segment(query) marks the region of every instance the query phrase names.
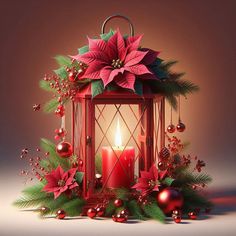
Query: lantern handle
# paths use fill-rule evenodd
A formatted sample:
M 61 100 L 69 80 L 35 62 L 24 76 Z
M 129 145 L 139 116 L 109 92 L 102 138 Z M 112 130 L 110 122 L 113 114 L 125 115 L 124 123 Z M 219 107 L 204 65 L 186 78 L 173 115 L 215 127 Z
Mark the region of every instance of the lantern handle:
M 130 35 L 133 36 L 134 36 L 134 27 L 132 23 L 128 17 L 118 14 L 114 14 L 116 15 L 112 15 L 107 18 L 103 23 L 102 25 L 101 32 L 103 35 L 105 32 L 105 27 L 108 22 L 109 21 L 115 18 L 121 18 L 125 20 L 129 23 L 130 31 Z

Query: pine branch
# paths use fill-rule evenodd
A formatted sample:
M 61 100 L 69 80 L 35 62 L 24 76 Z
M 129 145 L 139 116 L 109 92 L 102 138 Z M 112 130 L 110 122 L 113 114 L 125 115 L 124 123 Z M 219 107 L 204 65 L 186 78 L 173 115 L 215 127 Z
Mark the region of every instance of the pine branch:
M 52 215 L 53 215 L 57 212 L 56 211 L 60 209 L 62 205 L 66 203 L 68 201 L 68 197 L 64 194 L 63 194 L 58 197 L 59 198 L 54 199 L 54 197 L 43 206 L 47 207 L 49 209 L 48 211 L 40 212 L 41 216 Z
M 66 202 L 66 203 L 61 206 L 61 209 L 65 210 L 66 214 L 69 216 L 77 216 L 81 214 L 83 206 L 84 206 L 85 202 L 84 200 L 79 198 L 75 198 L 75 199 L 70 200 Z
M 106 209 L 105 215 L 108 216 L 112 216 L 112 215 L 115 211 L 116 208 L 114 204 L 113 205 L 113 201 L 111 201 L 107 204 Z
M 167 71 L 174 65 L 178 63 L 179 62 L 175 60 L 172 60 L 168 61 L 164 62 L 164 61 L 160 64 L 160 68 L 166 71 Z
M 145 205 L 144 204 L 143 209 L 144 211 L 147 216 L 151 218 L 159 221 L 163 223 L 164 223 L 165 219 L 165 215 L 162 211 L 157 205 L 156 203 L 153 203 Z
M 196 191 L 192 189 L 188 188 L 184 188 L 183 190 L 182 188 L 182 194 L 184 198 L 184 204 L 183 209 L 184 213 L 186 213 L 190 211 L 195 209 L 196 208 L 211 208 L 213 205 L 207 198 L 200 194 Z
M 47 113 L 49 113 L 54 112 L 59 104 L 58 100 L 55 98 L 52 99 L 46 103 L 45 104 L 43 108 L 43 111 Z
M 32 198 L 37 197 L 35 198 L 39 197 L 43 197 L 47 196 L 44 194 L 46 193 L 42 191 L 42 190 L 44 186 L 44 184 L 40 182 L 32 186 L 30 186 L 26 188 L 22 191 L 23 195 L 23 196 L 32 197 Z
M 69 57 L 61 55 L 57 55 L 55 58 L 55 59 L 60 66 L 66 66 L 70 67 L 72 63 L 71 59 Z
M 127 203 L 128 210 L 131 214 L 133 216 L 138 219 L 142 220 L 146 220 L 147 218 L 142 214 L 142 210 L 135 200 L 132 200 Z
M 128 189 L 124 188 L 120 188 L 115 190 L 116 198 L 122 199 L 123 200 L 127 200 L 127 198 L 129 193 Z
M 52 197 L 48 195 L 45 192 L 44 196 L 37 196 L 39 197 L 33 196 L 22 196 L 13 203 L 13 205 L 19 208 L 26 208 L 33 207 L 37 207 L 41 205 L 47 205 L 47 203 L 51 201 Z
M 197 174 L 191 173 L 187 170 L 184 170 L 179 173 L 176 173 L 176 179 L 174 183 L 175 186 L 183 187 L 187 186 L 186 187 L 194 185 L 200 185 L 204 184 L 205 185 L 209 184 L 212 180 L 212 178 L 207 174 L 203 173 L 199 173 Z
M 39 87 L 44 90 L 49 92 L 53 92 L 55 90 L 50 87 L 50 83 L 49 82 L 44 80 L 40 80 L 39 83 Z

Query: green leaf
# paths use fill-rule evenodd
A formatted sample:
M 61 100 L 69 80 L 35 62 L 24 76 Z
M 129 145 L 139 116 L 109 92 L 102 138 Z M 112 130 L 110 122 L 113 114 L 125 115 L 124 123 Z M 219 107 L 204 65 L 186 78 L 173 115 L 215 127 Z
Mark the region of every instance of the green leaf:
M 107 41 L 111 38 L 110 37 L 114 35 L 114 32 L 111 28 L 110 31 L 107 33 L 101 34 L 100 37 L 102 39 L 105 41 Z
M 145 205 L 144 204 L 143 209 L 146 215 L 155 220 L 157 220 L 163 223 L 164 223 L 165 219 L 165 215 L 162 211 L 157 205 L 156 203 L 153 203 L 149 204 Z
M 75 177 L 76 181 L 78 184 L 82 183 L 84 175 L 84 173 L 82 172 L 76 172 Z
M 116 208 L 113 202 L 114 201 L 109 201 L 109 202 L 106 207 L 106 210 L 105 215 L 108 216 L 113 216 L 111 215 L 115 212 Z
M 104 89 L 104 86 L 102 80 L 95 80 L 93 81 L 92 82 L 92 98 L 93 98 L 98 95 L 103 93 Z
M 167 186 L 171 186 L 171 185 L 174 181 L 174 179 L 169 177 L 167 177 L 162 181 L 161 182 L 161 183 L 167 185 Z
M 46 103 L 45 104 L 43 108 L 43 111 L 47 113 L 49 113 L 54 112 L 57 108 L 57 107 L 59 104 L 58 100 L 55 98 L 52 99 Z
M 89 49 L 88 45 L 86 45 L 78 49 L 79 54 L 83 54 L 89 51 Z
M 71 59 L 69 57 L 61 55 L 57 55 L 55 58 L 57 62 L 60 66 L 66 66 L 70 67 L 72 63 Z
M 131 214 L 133 216 L 138 219 L 142 220 L 146 220 L 146 217 L 142 214 L 142 210 L 135 200 L 132 200 L 127 203 L 128 210 Z
M 134 87 L 135 91 L 136 94 L 142 96 L 143 94 L 143 84 L 140 80 L 136 80 L 135 83 Z
M 55 91 L 50 87 L 50 83 L 49 82 L 44 80 L 40 80 L 39 83 L 39 87 L 44 90 L 50 92 Z
M 62 79 L 66 79 L 68 75 L 68 74 L 65 68 L 64 67 L 60 67 L 60 68 L 53 71 Z

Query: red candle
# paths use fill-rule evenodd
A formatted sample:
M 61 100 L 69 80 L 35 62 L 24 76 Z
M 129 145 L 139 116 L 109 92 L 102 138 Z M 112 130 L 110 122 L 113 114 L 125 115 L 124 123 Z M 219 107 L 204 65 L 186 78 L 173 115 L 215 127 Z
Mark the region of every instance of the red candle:
M 120 188 L 124 187 L 126 188 L 130 188 L 134 181 L 134 170 L 135 152 L 134 147 L 126 147 L 125 150 L 122 146 L 119 121 L 118 119 L 116 134 L 115 145 L 114 147 L 106 146 L 108 147 L 102 147 L 102 174 L 103 184 L 108 188 Z

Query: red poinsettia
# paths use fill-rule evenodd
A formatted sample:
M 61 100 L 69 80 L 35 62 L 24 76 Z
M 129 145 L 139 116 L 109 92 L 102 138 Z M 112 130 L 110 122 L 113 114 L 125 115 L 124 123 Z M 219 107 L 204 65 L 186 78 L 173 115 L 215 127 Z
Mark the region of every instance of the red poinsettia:
M 53 192 L 54 193 L 54 197 L 55 199 L 60 196 L 60 194 L 69 190 L 71 190 L 79 185 L 74 181 L 75 174 L 77 169 L 75 168 L 73 168 L 66 172 L 60 167 L 62 166 L 58 166 L 56 170 L 52 170 L 50 174 L 47 174 L 45 177 L 47 181 L 47 183 L 43 189 L 43 191 L 49 192 Z
M 81 55 L 74 56 L 73 58 L 84 63 L 88 65 L 88 67 L 84 74 L 80 77 L 81 79 L 85 78 L 94 79 L 102 79 L 104 87 L 108 84 L 113 81 L 121 87 L 134 90 L 134 84 L 136 78 L 151 79 L 157 78 L 146 66 L 150 64 L 157 58 L 158 53 L 150 49 L 144 49 L 139 50 L 139 46 L 142 36 L 137 36 L 127 37 L 125 40 L 118 29 L 116 32 L 107 42 L 101 39 L 92 39 L 88 38 L 89 44 L 89 52 Z
M 164 179 L 166 177 L 167 171 L 163 171 L 159 172 L 154 163 L 154 165 L 149 169 L 148 173 L 147 171 L 141 171 L 141 176 L 142 177 L 138 178 L 138 183 L 135 184 L 132 188 L 133 188 L 140 191 L 142 195 L 146 195 L 153 191 L 159 191 L 160 180 Z

